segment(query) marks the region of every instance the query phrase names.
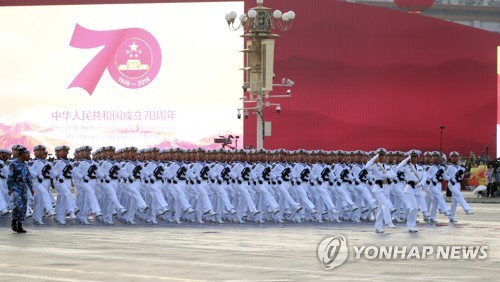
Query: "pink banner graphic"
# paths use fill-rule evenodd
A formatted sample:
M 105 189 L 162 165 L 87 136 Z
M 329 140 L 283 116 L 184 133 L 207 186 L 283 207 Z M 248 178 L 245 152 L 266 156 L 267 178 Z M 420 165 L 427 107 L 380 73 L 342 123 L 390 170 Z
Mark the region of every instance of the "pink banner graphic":
M 120 85 L 127 88 L 134 89 L 143 87 L 151 83 L 158 73 L 162 62 L 162 56 L 160 47 L 157 41 L 150 33 L 143 29 L 137 28 L 133 28 L 103 31 L 89 30 L 77 24 L 70 42 L 70 46 L 77 48 L 95 48 L 101 46 L 105 46 L 82 70 L 67 88 L 78 87 L 85 89 L 91 96 L 106 68 L 113 79 Z

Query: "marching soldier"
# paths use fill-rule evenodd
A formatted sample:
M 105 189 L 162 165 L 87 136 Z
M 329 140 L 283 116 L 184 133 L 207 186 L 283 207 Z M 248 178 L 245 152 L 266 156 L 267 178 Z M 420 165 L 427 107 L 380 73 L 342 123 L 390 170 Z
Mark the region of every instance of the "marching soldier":
M 63 225 L 67 224 L 65 218 L 67 213 L 69 213 L 71 219 L 75 219 L 75 201 L 70 189 L 71 185 L 71 172 L 73 168 L 73 164 L 67 157 L 70 148 L 64 145 L 55 147 L 55 153 L 57 158 L 50 172 L 57 194 L 56 205 L 56 214 L 54 218 L 59 224 Z
M 450 216 L 449 209 L 441 191 L 442 187 L 443 176 L 445 168 L 441 164 L 440 157 L 440 153 L 436 151 L 431 153 L 432 164 L 429 166 L 427 171 L 428 179 L 427 181 L 430 188 L 429 190 L 434 195 L 431 197 L 430 214 L 430 223 L 437 223 L 436 215 L 438 210 L 446 216 Z
M 8 164 L 5 162 L 8 160 L 11 153 L 8 150 L 0 149 L 0 217 L 6 215 L 8 212 L 8 206 L 10 202 L 10 198 L 7 194 L 7 179 L 9 168 Z
M 7 181 L 8 189 L 8 194 L 12 196 L 13 205 L 11 229 L 18 233 L 26 233 L 22 225 L 25 219 L 27 208 L 27 194 L 30 189 L 31 194 L 34 195 L 32 180 L 29 173 L 27 161 L 30 157 L 30 153 L 26 148 L 22 147 L 17 150 L 17 158 L 9 165 L 9 173 Z
M 376 154 L 366 165 L 366 169 L 372 171 L 374 179 L 374 184 L 372 188 L 372 192 L 378 202 L 378 208 L 376 212 L 375 225 L 375 233 L 384 233 L 383 228 L 384 222 L 391 228 L 395 228 L 395 226 L 392 222 L 391 213 L 392 204 L 388 198 L 390 193 L 389 186 L 389 182 L 391 178 L 395 178 L 396 176 L 386 163 L 387 149 L 381 148 L 376 150 Z
M 50 193 L 51 182 L 50 175 L 50 171 L 52 167 L 52 164 L 46 160 L 47 155 L 46 152 L 46 147 L 43 145 L 38 145 L 33 148 L 34 149 L 35 159 L 29 170 L 31 175 L 33 179 L 33 187 L 36 192 L 34 198 L 33 219 L 35 224 L 42 225 L 44 224 L 42 220 L 45 211 L 49 216 L 53 216 L 55 213 L 52 207 L 52 201 Z
M 450 222 L 457 222 L 454 218 L 458 202 L 461 205 L 467 215 L 473 214 L 471 208 L 465 200 L 463 196 L 460 191 L 460 183 L 464 176 L 466 170 L 462 166 L 458 165 L 459 153 L 455 151 L 450 153 L 450 158 L 451 164 L 448 165 L 446 170 L 444 173 L 444 179 L 448 181 L 448 187 L 452 193 L 452 201 L 450 214 Z
M 427 175 L 425 171 L 422 166 L 418 165 L 418 158 L 420 155 L 420 151 L 416 150 L 411 150 L 408 155 L 411 155 L 398 165 L 397 170 L 403 173 L 405 178 L 406 184 L 404 191 L 408 198 L 409 208 L 410 210 L 407 219 L 407 223 L 408 231 L 412 233 L 419 231 L 416 228 L 417 215 L 419 208 L 419 206 L 423 199 L 422 188 L 427 180 Z M 410 162 L 408 165 L 408 160 Z

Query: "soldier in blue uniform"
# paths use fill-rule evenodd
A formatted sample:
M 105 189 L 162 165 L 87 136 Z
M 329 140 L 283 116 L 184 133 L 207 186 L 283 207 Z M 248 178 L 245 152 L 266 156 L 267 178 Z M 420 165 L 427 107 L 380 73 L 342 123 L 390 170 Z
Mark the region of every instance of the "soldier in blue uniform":
M 7 182 L 8 190 L 8 194 L 12 196 L 13 207 L 12 214 L 12 225 L 11 223 L 12 230 L 18 233 L 26 233 L 22 226 L 25 219 L 27 209 L 28 189 L 29 189 L 32 195 L 34 192 L 31 177 L 29 173 L 27 161 L 30 157 L 30 153 L 26 148 L 22 147 L 16 151 L 18 151 L 18 157 L 9 165 L 9 172 Z

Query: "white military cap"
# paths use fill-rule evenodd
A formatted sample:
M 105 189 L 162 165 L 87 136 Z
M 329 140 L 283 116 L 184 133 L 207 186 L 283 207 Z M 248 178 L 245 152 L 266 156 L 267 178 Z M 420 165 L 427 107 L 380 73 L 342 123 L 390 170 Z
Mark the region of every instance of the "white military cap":
M 38 145 L 34 146 L 33 150 L 35 151 L 38 150 L 44 150 L 47 148 L 43 145 Z
M 23 146 L 19 144 L 14 144 L 16 145 L 12 145 L 11 150 L 20 150 L 18 149 L 23 148 Z
M 454 151 L 450 152 L 449 156 L 451 157 L 454 156 L 460 156 L 460 155 L 457 151 Z
M 68 150 L 69 152 L 70 147 L 65 145 L 60 145 L 62 146 L 57 146 L 55 147 L 55 151 L 57 151 Z
M 408 151 L 407 155 L 415 155 L 419 156 L 421 155 L 421 151 L 415 149 L 411 149 L 413 150 Z
M 374 152 L 377 154 L 387 154 L 387 150 L 384 148 L 379 148 Z

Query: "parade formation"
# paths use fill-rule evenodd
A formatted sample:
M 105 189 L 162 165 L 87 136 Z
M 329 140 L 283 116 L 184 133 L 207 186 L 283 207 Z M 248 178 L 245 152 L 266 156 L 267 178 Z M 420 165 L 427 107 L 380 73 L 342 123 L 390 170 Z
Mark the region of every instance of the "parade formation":
M 451 222 L 456 222 L 456 210 L 459 203 L 467 216 L 473 213 L 460 191 L 460 184 L 466 170 L 458 164 L 459 152 L 450 152 L 448 160 L 438 152 L 402 151 L 387 151 L 384 147 L 371 152 L 360 151 L 250 150 L 161 149 L 156 148 L 140 149 L 129 147 L 118 149 L 112 146 L 101 147 L 92 152 L 90 145 L 76 148 L 73 159 L 68 158 L 69 146 L 59 146 L 55 148 L 56 159 L 48 159 L 46 146 L 38 145 L 33 148 L 35 159 L 30 159 L 30 152 L 22 145 L 14 145 L 10 150 L 0 150 L 0 217 L 12 212 L 12 231 L 25 234 L 22 224 L 29 216 L 38 226 L 51 218 L 63 226 L 69 220 L 88 225 L 91 217 L 104 224 L 112 224 L 117 220 L 131 225 L 140 220 L 153 224 L 161 222 L 179 224 L 183 222 L 200 223 L 207 221 L 216 223 L 235 222 L 242 224 L 247 221 L 284 223 L 317 222 L 374 222 L 376 233 L 383 233 L 385 228 L 396 228 L 395 223 L 406 223 L 408 232 L 416 232 L 417 215 L 420 211 L 424 222 L 437 223 L 438 213 Z M 445 181 L 452 194 L 451 208 L 447 205 L 441 189 Z

